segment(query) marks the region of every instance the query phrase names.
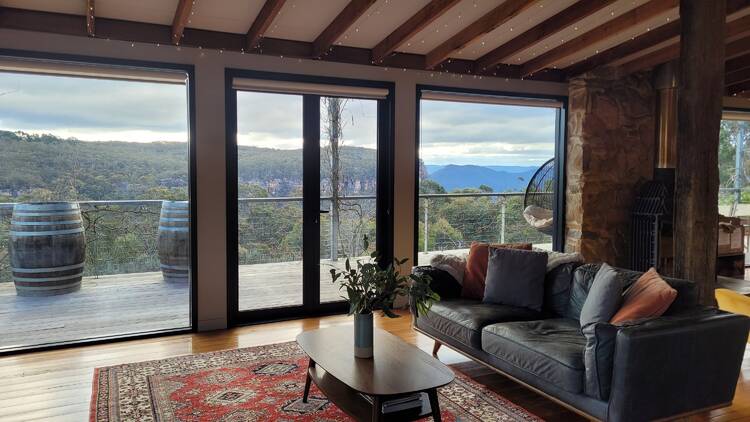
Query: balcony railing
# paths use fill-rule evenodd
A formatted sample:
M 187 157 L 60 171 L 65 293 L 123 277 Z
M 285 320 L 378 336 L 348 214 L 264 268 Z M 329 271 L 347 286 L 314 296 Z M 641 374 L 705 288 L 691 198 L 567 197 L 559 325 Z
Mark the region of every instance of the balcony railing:
M 473 241 L 496 243 L 516 242 L 551 243 L 551 237 L 539 232 L 530 226 L 523 217 L 523 193 L 450 193 L 446 194 L 419 194 L 419 251 L 423 253 L 446 250 L 467 249 Z
M 446 194 L 420 194 L 419 199 L 419 251 L 424 253 L 443 250 L 468 248 L 472 241 L 552 243 L 550 237 L 536 231 L 527 224 L 522 215 L 523 205 L 523 193 L 450 193 Z M 115 200 L 111 201 L 80 201 L 87 246 L 84 276 L 94 276 L 159 271 L 158 228 L 161 200 Z M 244 265 L 302 260 L 302 197 L 278 197 L 274 198 L 242 198 L 238 201 L 239 241 L 239 264 Z M 332 197 L 321 197 L 321 259 L 336 259 L 343 256 L 363 256 L 374 250 L 376 199 L 373 195 L 339 197 L 339 208 L 334 210 Z M 0 203 L 0 282 L 10 281 L 9 230 L 14 203 Z M 364 249 L 363 239 L 365 235 L 370 239 L 368 251 Z

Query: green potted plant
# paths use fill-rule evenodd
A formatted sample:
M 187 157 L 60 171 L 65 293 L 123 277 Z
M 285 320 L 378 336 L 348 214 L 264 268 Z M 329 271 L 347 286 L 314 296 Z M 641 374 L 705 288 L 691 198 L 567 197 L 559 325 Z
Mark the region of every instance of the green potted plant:
M 368 261 L 356 260 L 356 268 L 352 266 L 348 257 L 345 262 L 345 271 L 340 271 L 334 268 L 330 270 L 333 283 L 339 282 L 339 289 L 346 292 L 345 298 L 350 304 L 348 315 L 354 315 L 354 336 L 355 356 L 362 358 L 371 358 L 373 354 L 373 312 L 380 309 L 386 317 L 395 318 L 400 316 L 393 312 L 394 303 L 398 297 L 408 296 L 420 315 L 426 313 L 434 302 L 440 299 L 439 295 L 431 290 L 429 286 L 431 281 L 428 276 L 421 276 L 412 274 L 406 275 L 400 273 L 398 267 L 408 261 L 395 259 L 387 265 L 383 265 L 377 252 L 373 252 Z

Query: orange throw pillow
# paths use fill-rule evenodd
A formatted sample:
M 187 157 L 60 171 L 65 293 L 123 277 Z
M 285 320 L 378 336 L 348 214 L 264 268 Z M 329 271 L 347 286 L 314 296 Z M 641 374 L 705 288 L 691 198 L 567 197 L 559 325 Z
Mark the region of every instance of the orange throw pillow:
M 461 296 L 469 299 L 482 300 L 484 296 L 485 280 L 487 271 L 490 247 L 497 248 L 532 250 L 532 243 L 517 243 L 495 244 L 472 242 L 467 259 L 462 288 Z
M 648 318 L 653 318 L 661 316 L 669 307 L 673 302 L 677 295 L 677 291 L 670 286 L 667 282 L 663 280 L 654 268 L 650 268 L 629 288 L 625 291 L 623 303 L 620 309 L 613 317 L 610 322 L 612 324 L 618 324 L 630 321 Z

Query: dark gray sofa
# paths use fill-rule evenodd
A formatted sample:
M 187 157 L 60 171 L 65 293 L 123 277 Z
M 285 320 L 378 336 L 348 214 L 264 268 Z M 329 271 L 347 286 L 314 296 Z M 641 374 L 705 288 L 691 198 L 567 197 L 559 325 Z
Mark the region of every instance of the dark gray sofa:
M 613 346 L 603 353 L 610 358 L 609 369 L 604 369 L 604 397 L 588 393 L 584 353 L 587 343 L 579 325 L 578 316 L 599 265 L 563 264 L 546 275 L 544 306 L 542 312 L 460 298 L 460 286 L 448 273 L 428 266 L 415 267 L 414 272 L 429 275 L 433 278 L 432 287 L 442 297 L 426 315 L 415 317 L 414 328 L 437 341 L 436 347 L 443 344 L 487 365 L 508 376 L 541 392 L 578 412 L 603 421 L 646 421 L 677 416 L 730 404 L 733 398 L 750 326 L 749 318 L 698 305 L 695 283 L 676 279 L 665 279 L 679 294 L 663 317 L 619 327 L 597 323 L 597 329 L 611 330 Z M 631 284 L 641 275 L 637 272 L 619 270 Z

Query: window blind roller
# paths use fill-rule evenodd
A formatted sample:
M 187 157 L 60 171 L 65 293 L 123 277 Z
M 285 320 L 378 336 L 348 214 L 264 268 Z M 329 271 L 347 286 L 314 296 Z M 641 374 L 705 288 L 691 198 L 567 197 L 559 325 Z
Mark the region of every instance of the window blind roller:
M 421 99 L 426 100 L 441 101 L 460 102 L 516 106 L 545 107 L 548 108 L 559 108 L 563 105 L 560 101 L 549 99 L 540 99 L 516 97 L 499 96 L 464 93 L 459 93 L 439 91 L 430 91 L 426 90 L 421 92 Z
M 741 111 L 724 111 L 722 114 L 722 120 L 731 120 L 750 121 L 750 111 L 745 112 Z
M 345 97 L 369 99 L 385 99 L 389 93 L 388 89 L 383 88 L 352 86 L 347 86 L 323 84 L 289 81 L 283 81 L 262 79 L 240 78 L 233 78 L 233 88 L 237 90 L 293 94 L 308 94 L 324 96 Z
M 24 59 L 5 57 L 0 57 L 0 71 L 20 73 L 50 75 L 108 79 L 177 84 L 186 84 L 187 76 L 184 72 L 168 70 L 158 70 L 91 64 L 31 59 Z

